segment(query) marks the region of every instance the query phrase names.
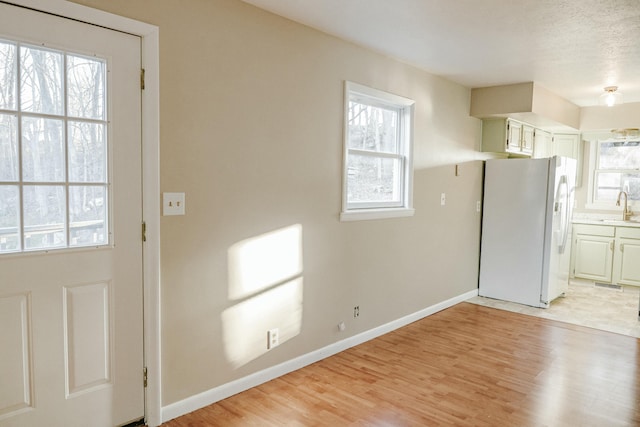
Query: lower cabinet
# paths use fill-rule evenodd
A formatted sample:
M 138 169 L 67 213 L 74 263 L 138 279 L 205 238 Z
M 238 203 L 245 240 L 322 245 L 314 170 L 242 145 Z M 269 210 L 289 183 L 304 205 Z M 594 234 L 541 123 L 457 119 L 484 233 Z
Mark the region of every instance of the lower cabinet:
M 616 251 L 614 255 L 614 278 L 616 278 L 616 283 L 626 285 L 640 286 L 640 229 L 621 228 L 617 226 L 616 247 Z
M 613 251 L 615 243 L 615 227 L 580 225 L 574 225 L 574 273 L 575 277 L 610 283 L 612 281 Z
M 572 269 L 574 277 L 587 279 L 605 283 L 610 283 L 624 285 L 640 286 L 640 228 L 613 226 L 606 226 L 579 224 L 574 224 L 574 238 L 572 254 Z

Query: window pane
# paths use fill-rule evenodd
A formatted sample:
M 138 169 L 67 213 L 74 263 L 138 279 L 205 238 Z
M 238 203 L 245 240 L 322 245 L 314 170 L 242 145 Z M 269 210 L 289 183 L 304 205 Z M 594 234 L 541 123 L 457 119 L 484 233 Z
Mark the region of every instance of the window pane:
M 0 109 L 16 110 L 16 105 L 17 75 L 16 48 L 16 44 L 3 41 L 0 41 Z
M 25 249 L 43 249 L 61 247 L 66 246 L 65 219 L 65 208 L 66 204 L 65 195 L 65 191 L 63 186 L 23 186 L 24 208 L 24 233 Z
M 69 178 L 70 182 L 83 182 L 106 183 L 106 172 L 107 160 L 105 138 L 105 126 L 101 124 L 97 124 L 77 122 L 69 122 Z
M 0 253 L 16 251 L 20 249 L 19 226 L 19 191 L 17 186 L 0 186 Z
M 104 63 L 98 60 L 75 56 L 67 56 L 68 86 L 68 115 L 72 117 L 78 117 L 96 119 L 104 119 L 105 91 L 104 85 L 105 81 L 105 70 Z
M 596 174 L 596 192 L 595 199 L 601 201 L 608 201 L 615 202 L 620 191 L 626 191 L 630 200 L 640 200 L 640 172 L 636 173 L 631 173 L 601 172 Z
M 17 133 L 17 119 L 15 116 L 11 115 L 0 114 L 0 181 L 18 181 L 18 154 Z
M 62 182 L 65 178 L 65 166 L 63 138 L 63 124 L 61 120 L 38 118 L 24 117 L 22 131 L 22 150 L 23 180 L 29 182 Z
M 606 142 L 600 143 L 599 169 L 640 169 L 640 142 L 636 141 L 617 141 L 615 142 Z
M 348 203 L 359 202 L 394 202 L 401 203 L 401 160 L 392 158 L 380 158 L 372 156 L 366 156 L 349 154 L 348 161 L 347 198 Z
M 378 152 L 398 153 L 399 148 L 398 143 L 398 121 L 399 111 L 350 101 L 349 103 L 348 122 L 348 148 L 367 150 Z
M 21 60 L 21 106 L 23 111 L 59 115 L 63 113 L 63 57 L 62 53 L 31 47 L 24 47 L 20 48 Z
M 106 187 L 102 186 L 71 186 L 69 191 L 70 241 L 70 246 L 80 246 L 103 245 L 108 243 L 106 204 L 107 198 Z

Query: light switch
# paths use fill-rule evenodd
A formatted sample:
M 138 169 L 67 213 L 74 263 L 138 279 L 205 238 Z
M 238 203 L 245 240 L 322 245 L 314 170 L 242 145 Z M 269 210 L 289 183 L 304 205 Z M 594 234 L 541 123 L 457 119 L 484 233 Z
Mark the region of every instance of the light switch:
M 441 193 L 441 197 L 440 202 L 441 206 L 444 206 L 446 203 L 446 195 L 445 193 Z
M 165 192 L 163 195 L 163 216 L 176 215 L 185 215 L 185 192 L 177 193 L 169 193 Z

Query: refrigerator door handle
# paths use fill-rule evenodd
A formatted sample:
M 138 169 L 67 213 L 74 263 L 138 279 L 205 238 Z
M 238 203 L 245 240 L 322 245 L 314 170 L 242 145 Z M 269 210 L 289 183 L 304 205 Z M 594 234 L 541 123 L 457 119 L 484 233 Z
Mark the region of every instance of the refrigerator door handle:
M 558 253 L 564 253 L 569 232 L 569 215 L 570 209 L 569 204 L 570 200 L 569 195 L 568 181 L 566 175 L 562 175 L 559 180 L 558 186 L 556 190 L 554 205 L 554 215 L 559 215 L 558 222 L 558 230 L 556 230 L 556 234 L 558 245 Z

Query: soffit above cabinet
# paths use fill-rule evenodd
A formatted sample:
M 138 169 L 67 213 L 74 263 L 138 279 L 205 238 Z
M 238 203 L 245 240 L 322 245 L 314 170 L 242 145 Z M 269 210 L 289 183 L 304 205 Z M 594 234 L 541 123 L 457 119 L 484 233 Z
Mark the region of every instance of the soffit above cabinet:
M 534 82 L 527 82 L 517 84 L 471 89 L 470 115 L 477 118 L 507 117 L 516 119 L 530 124 L 537 127 L 553 131 L 574 131 L 580 128 L 580 107 L 547 90 Z

